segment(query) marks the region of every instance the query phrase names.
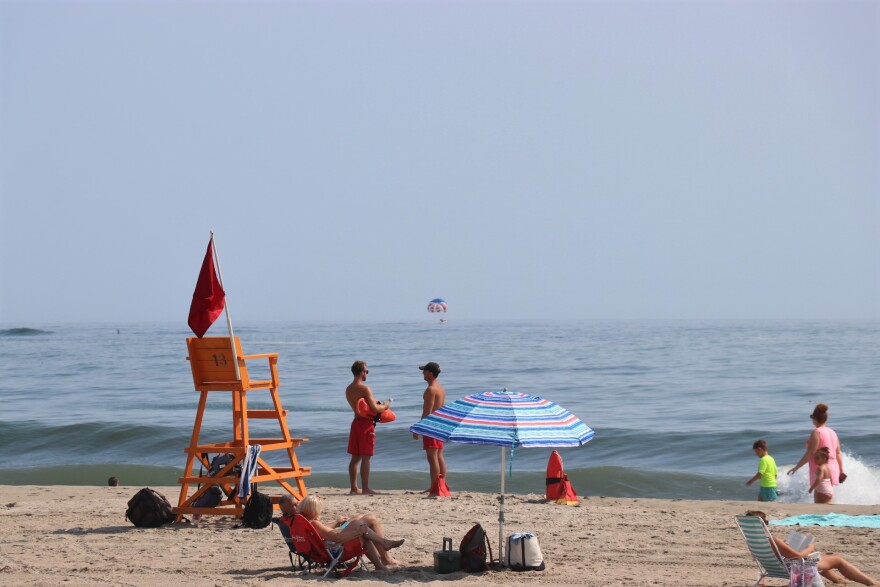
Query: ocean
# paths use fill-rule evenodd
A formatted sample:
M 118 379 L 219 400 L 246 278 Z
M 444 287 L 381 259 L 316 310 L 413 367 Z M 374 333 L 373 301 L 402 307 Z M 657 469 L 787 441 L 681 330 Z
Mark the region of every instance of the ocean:
M 424 385 L 418 365 L 438 361 L 449 401 L 471 393 L 505 389 L 546 397 L 571 411 L 595 431 L 595 438 L 583 447 L 559 449 L 569 478 L 581 496 L 753 500 L 759 489 L 744 484 L 758 469 L 751 443 L 763 437 L 779 466 L 781 501 L 809 502 L 806 466 L 792 478 L 784 473 L 800 458 L 812 427 L 809 415 L 817 401 L 829 404 L 829 422 L 841 439 L 848 481 L 837 488 L 836 503 L 880 504 L 880 322 L 798 321 L 659 321 L 497 322 L 439 322 L 427 316 L 425 321 L 390 323 L 297 322 L 235 324 L 245 353 L 279 353 L 280 394 L 293 436 L 310 438 L 296 453 L 302 465 L 313 467 L 307 485 L 347 488 L 347 438 L 351 416 L 343 395 L 354 360 L 363 359 L 370 365 L 369 384 L 378 399 L 394 398 L 395 422 L 379 425 L 370 485 L 377 489 L 421 490 L 428 486 L 427 464 L 419 441 L 412 440 L 408 427 L 419 419 Z M 130 486 L 176 485 L 183 468 L 197 406 L 184 340 L 192 334 L 184 324 L 7 324 L 0 327 L 0 478 L 3 484 L 103 485 L 111 474 Z M 497 493 L 501 477 L 499 447 L 447 444 L 450 489 Z M 515 449 L 505 486 L 511 493 L 543 493 L 545 469 L 551 449 Z M 231 424 L 229 400 L 211 398 L 203 427 L 203 439 L 229 440 Z M 272 407 L 257 391 L 248 395 L 250 408 Z M 225 336 L 225 322 L 221 317 L 207 335 Z

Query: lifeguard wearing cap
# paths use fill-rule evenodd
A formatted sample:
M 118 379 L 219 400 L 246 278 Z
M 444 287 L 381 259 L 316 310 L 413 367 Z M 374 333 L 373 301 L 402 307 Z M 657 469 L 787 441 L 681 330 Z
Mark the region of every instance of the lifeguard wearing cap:
M 435 362 L 431 362 L 419 367 L 419 371 L 426 371 L 431 372 L 436 378 L 440 374 L 441 370 L 439 365 Z

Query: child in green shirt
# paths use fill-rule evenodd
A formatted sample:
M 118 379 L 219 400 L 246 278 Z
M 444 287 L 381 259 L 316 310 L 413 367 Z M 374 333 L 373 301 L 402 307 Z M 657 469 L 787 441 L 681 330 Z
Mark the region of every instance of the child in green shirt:
M 758 497 L 758 501 L 775 501 L 778 497 L 776 488 L 777 486 L 777 467 L 774 458 L 769 455 L 766 440 L 760 439 L 753 444 L 753 450 L 759 458 L 758 472 L 750 479 L 745 484 L 750 485 L 760 479 L 760 488 Z

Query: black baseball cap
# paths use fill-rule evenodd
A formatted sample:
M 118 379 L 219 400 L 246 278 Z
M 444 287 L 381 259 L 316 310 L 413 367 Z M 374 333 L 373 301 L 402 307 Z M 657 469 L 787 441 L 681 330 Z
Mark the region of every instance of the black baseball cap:
M 440 366 L 435 362 L 430 362 L 418 368 L 422 371 L 428 371 L 432 373 L 436 378 L 440 373 Z

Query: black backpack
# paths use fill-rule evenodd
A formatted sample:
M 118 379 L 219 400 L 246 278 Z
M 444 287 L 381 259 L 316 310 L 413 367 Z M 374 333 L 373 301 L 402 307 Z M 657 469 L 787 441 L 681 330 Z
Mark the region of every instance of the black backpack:
M 251 495 L 245 507 L 242 522 L 245 527 L 256 529 L 261 529 L 266 527 L 272 522 L 273 508 L 273 504 L 270 497 L 255 490 Z
M 128 501 L 125 517 L 138 527 L 157 527 L 173 521 L 175 516 L 172 512 L 172 506 L 164 496 L 149 488 L 143 488 Z
M 462 540 L 459 549 L 460 553 L 461 569 L 466 572 L 483 572 L 489 569 L 487 562 L 487 552 L 488 554 L 488 561 L 492 560 L 491 548 L 488 537 L 481 525 L 478 523 L 469 530 Z

